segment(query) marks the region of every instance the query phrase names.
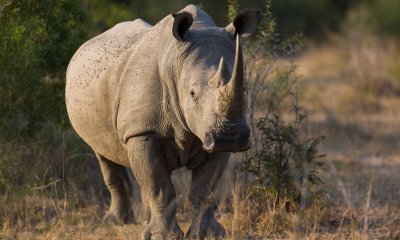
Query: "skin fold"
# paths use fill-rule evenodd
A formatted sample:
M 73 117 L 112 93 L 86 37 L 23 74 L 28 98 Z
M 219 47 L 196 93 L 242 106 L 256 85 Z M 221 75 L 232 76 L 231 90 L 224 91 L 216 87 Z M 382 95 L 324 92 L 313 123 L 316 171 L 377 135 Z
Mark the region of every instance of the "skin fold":
M 206 236 L 225 236 L 225 229 L 214 218 L 215 203 L 211 197 L 228 161 L 230 152 L 244 151 L 249 148 L 249 129 L 245 120 L 243 61 L 240 38 L 250 35 L 256 28 L 259 14 L 257 10 L 242 11 L 226 28 L 219 28 L 207 14 L 194 5 L 189 5 L 179 12 L 169 15 L 153 26 L 140 19 L 130 22 L 123 22 L 83 44 L 72 58 L 67 70 L 66 101 L 69 118 L 75 130 L 93 150 L 99 160 L 104 180 L 111 194 L 111 205 L 104 219 L 120 223 L 135 222 L 130 203 L 131 189 L 126 169 L 131 169 L 149 203 L 151 217 L 141 239 L 182 239 L 184 235 L 176 220 L 175 190 L 170 177 L 172 170 L 185 167 L 193 173 L 189 198 L 194 210 L 191 225 L 185 237 L 202 239 Z

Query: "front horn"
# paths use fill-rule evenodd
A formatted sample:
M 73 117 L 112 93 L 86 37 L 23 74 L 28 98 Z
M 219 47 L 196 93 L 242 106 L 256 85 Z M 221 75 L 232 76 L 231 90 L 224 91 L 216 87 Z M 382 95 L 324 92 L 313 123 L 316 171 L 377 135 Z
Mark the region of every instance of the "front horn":
M 236 41 L 235 58 L 234 67 L 231 78 L 226 85 L 221 87 L 220 98 L 220 111 L 231 117 L 235 117 L 240 115 L 243 112 L 245 103 L 244 94 L 244 74 L 243 57 L 240 39 L 239 35 L 236 35 Z

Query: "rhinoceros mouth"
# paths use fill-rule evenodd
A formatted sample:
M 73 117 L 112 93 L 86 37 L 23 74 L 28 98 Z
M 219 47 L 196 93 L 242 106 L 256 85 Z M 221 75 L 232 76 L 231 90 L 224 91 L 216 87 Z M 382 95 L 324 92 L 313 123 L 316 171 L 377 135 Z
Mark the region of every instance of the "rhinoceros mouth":
M 248 130 L 243 132 L 237 133 L 219 133 L 211 132 L 206 134 L 205 139 L 203 143 L 203 149 L 209 153 L 218 152 L 241 152 L 246 151 L 252 147 L 249 140 L 250 132 Z

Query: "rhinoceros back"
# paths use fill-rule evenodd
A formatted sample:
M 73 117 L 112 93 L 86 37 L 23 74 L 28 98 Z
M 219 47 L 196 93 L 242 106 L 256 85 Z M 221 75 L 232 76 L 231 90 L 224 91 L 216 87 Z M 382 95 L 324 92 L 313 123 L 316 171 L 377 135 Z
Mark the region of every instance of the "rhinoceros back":
M 136 44 L 150 27 L 152 26 L 139 19 L 131 22 L 126 22 L 118 24 L 109 30 L 83 44 L 73 57 L 68 67 L 67 73 L 66 94 L 66 102 L 68 114 L 71 122 L 76 131 L 94 150 L 107 158 L 124 165 L 128 165 L 128 159 L 123 145 L 115 128 L 115 121 L 118 101 L 116 101 L 120 82 L 126 65 L 131 55 L 135 50 Z

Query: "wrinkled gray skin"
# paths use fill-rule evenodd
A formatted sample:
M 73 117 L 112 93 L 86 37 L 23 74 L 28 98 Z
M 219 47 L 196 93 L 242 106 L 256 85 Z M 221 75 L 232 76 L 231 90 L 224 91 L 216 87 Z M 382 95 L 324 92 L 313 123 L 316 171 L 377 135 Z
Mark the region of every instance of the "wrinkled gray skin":
M 193 172 L 190 193 L 190 201 L 194 210 L 192 223 L 186 237 L 191 238 L 202 238 L 206 236 L 225 236 L 225 230 L 214 218 L 215 203 L 210 198 L 222 174 L 229 157 L 229 152 L 244 151 L 249 148 L 249 131 L 244 115 L 243 61 L 239 38 L 249 35 L 255 30 L 259 12 L 255 10 L 242 11 L 233 22 L 224 28 L 216 27 L 213 21 L 205 12 L 191 4 L 177 13 L 167 16 L 153 27 L 140 19 L 122 23 L 83 44 L 72 59 L 67 70 L 66 101 L 69 118 L 76 132 L 91 146 L 99 160 L 105 182 L 111 194 L 111 205 L 104 219 L 125 223 L 134 221 L 130 203 L 131 189 L 125 166 L 131 168 L 143 192 L 149 201 L 151 217 L 141 239 L 164 239 L 171 235 L 181 240 L 183 233 L 176 221 L 175 191 L 170 178 L 171 171 L 184 166 Z

